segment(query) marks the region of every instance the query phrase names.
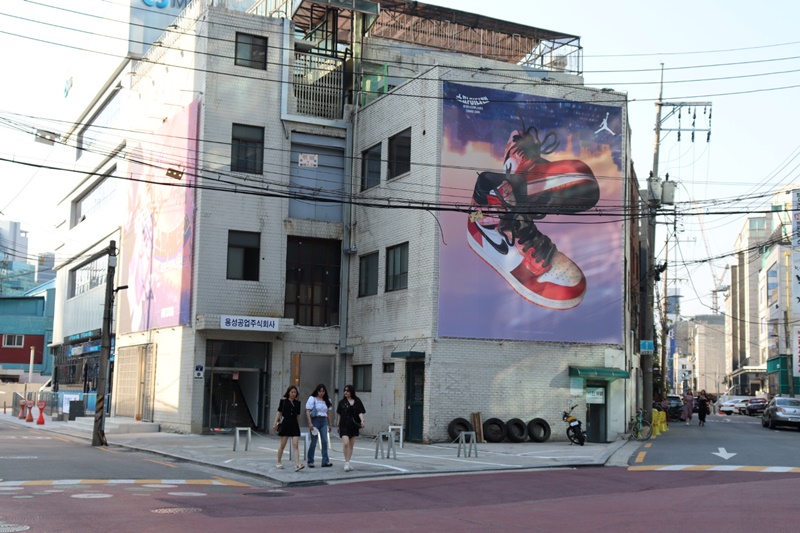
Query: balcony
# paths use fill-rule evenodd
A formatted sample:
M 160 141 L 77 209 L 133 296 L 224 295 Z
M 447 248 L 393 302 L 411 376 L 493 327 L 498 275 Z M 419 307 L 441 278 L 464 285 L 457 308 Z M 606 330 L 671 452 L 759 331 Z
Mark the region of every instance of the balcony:
M 294 51 L 292 71 L 292 89 L 289 94 L 288 103 L 288 112 L 300 115 L 335 120 L 341 120 L 343 116 L 344 100 L 344 60 L 312 53 Z

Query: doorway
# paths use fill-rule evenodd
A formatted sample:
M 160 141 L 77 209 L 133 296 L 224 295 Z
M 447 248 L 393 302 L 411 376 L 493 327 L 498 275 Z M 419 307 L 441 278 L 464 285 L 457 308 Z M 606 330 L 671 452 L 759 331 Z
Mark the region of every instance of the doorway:
M 263 432 L 268 423 L 266 400 L 269 396 L 268 375 L 270 364 L 270 343 L 261 342 L 207 340 L 206 361 L 204 390 L 203 431 L 227 430 L 236 427 L 250 427 Z
M 605 381 L 587 381 L 585 390 L 587 401 L 587 441 L 595 443 L 603 443 L 607 442 L 607 411 L 606 402 L 607 390 Z
M 421 442 L 423 438 L 423 411 L 424 405 L 425 365 L 424 361 L 410 361 L 406 363 L 406 439 L 415 442 Z

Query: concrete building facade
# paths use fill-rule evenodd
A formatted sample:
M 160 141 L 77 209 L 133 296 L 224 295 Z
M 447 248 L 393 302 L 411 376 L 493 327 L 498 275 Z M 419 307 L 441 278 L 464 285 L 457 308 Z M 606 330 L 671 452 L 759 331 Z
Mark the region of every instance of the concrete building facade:
M 412 441 L 446 441 L 450 422 L 479 411 L 485 419 L 544 419 L 556 426 L 562 408 L 576 402 L 594 441 L 615 440 L 637 405 L 640 383 L 636 313 L 638 298 L 636 219 L 627 215 L 638 187 L 632 166 L 625 94 L 582 86 L 579 38 L 471 15 L 472 27 L 510 45 L 477 52 L 476 42 L 448 40 L 463 14 L 410 2 L 360 2 L 340 8 L 324 2 L 282 3 L 191 2 L 141 59 L 131 57 L 113 69 L 76 116 L 71 148 L 85 174 L 60 205 L 66 242 L 59 255 L 71 258 L 58 264 L 57 365 L 67 387 L 83 387 L 97 367 L 92 348 L 97 345 L 109 257 L 116 257 L 112 411 L 117 415 L 158 422 L 166 430 L 195 433 L 239 426 L 268 430 L 277 402 L 289 385 L 298 386 L 304 399 L 321 382 L 336 400 L 345 382 L 354 384 L 367 409 L 367 434 L 401 424 Z M 429 43 L 405 34 L 410 20 L 431 30 Z M 514 49 L 512 34 L 524 40 Z

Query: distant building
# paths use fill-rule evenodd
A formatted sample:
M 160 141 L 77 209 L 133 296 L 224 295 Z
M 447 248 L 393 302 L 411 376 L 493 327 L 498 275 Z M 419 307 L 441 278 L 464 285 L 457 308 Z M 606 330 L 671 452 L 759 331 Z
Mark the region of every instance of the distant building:
M 40 377 L 50 375 L 52 368 L 52 359 L 48 347 L 52 340 L 52 334 L 55 298 L 55 281 L 39 287 L 29 295 L 10 297 L 0 297 L 0 381 L 19 381 L 29 373 L 31 358 L 33 352 L 33 370 L 39 377 L 31 380 L 37 382 L 43 381 Z

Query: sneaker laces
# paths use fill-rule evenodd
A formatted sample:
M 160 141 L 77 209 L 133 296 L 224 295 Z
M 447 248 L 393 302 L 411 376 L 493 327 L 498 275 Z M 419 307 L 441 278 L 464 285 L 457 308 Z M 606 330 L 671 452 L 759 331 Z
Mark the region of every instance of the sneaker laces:
M 511 245 L 514 245 L 517 241 L 522 247 L 522 252 L 534 260 L 534 262 L 541 264 L 542 268 L 549 268 L 551 261 L 557 250 L 557 248 L 550 238 L 539 231 L 532 219 L 532 217 L 523 215 L 517 215 L 512 219 L 501 219 L 499 230 L 504 234 Z M 507 234 L 509 231 L 511 235 L 509 240 Z
M 542 155 L 546 155 L 554 152 L 558 147 L 560 143 L 557 139 L 555 132 L 550 132 L 545 135 L 544 139 L 540 141 L 538 131 L 533 125 L 519 133 L 515 134 L 512 138 L 512 146 L 508 151 L 506 155 L 506 160 L 513 154 L 519 154 L 528 159 L 534 161 L 540 160 Z

